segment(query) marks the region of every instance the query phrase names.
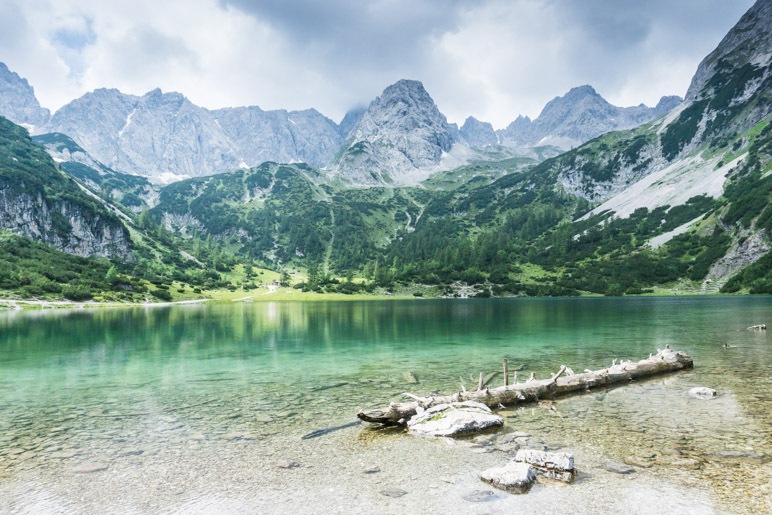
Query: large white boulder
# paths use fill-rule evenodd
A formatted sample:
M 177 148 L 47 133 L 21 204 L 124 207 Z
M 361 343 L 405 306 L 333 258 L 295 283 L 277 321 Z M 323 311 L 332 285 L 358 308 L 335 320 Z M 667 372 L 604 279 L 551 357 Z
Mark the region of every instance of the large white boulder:
M 412 434 L 426 436 L 448 437 L 472 433 L 503 425 L 503 418 L 491 412 L 490 408 L 481 403 L 470 401 L 437 405 L 413 416 L 408 422 L 408 431 Z

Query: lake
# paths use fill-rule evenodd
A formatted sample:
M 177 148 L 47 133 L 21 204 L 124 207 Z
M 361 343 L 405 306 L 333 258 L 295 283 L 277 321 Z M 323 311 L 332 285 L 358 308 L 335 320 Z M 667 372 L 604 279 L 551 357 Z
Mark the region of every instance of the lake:
M 0 513 L 355 513 L 493 513 L 554 511 L 652 513 L 771 512 L 772 447 L 772 353 L 766 331 L 749 331 L 748 326 L 772 322 L 772 297 L 714 297 L 421 300 L 345 302 L 266 302 L 116 309 L 0 311 Z M 355 424 L 312 439 L 301 439 L 313 431 L 354 421 L 358 410 L 406 400 L 402 392 L 445 394 L 475 386 L 480 372 L 500 371 L 503 357 L 525 378 L 531 372 L 544 379 L 564 364 L 576 370 L 607 368 L 615 358 L 636 361 L 668 345 L 694 357 L 694 370 L 557 400 L 552 406 L 534 405 L 500 410 L 507 423 L 500 433 L 455 441 L 418 439 L 395 430 Z M 580 474 L 571 486 L 540 483 L 526 496 L 516 496 L 495 490 L 478 480 L 480 470 L 505 464 L 517 445 L 573 452 Z M 686 394 L 695 385 L 717 389 L 714 400 L 698 400 Z M 628 465 L 629 473 L 617 474 L 609 464 Z

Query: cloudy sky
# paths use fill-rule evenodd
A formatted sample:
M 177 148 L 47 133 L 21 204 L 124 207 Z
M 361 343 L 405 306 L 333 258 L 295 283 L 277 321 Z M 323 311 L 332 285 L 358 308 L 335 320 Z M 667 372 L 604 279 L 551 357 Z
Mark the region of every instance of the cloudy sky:
M 126 93 L 142 94 L 158 86 L 165 91 L 179 91 L 198 104 L 210 108 L 255 104 L 264 109 L 302 109 L 314 107 L 337 122 L 350 107 L 367 104 L 388 85 L 401 78 L 420 79 L 450 122 L 462 122 L 469 114 L 503 128 L 520 113 L 536 117 L 546 102 L 578 85 L 589 84 L 614 105 L 655 104 L 662 95 L 683 95 L 698 64 L 754 2 L 750 0 L 160 0 L 0 0 L 0 60 L 31 82 L 42 105 L 53 110 L 94 88 L 115 87 Z

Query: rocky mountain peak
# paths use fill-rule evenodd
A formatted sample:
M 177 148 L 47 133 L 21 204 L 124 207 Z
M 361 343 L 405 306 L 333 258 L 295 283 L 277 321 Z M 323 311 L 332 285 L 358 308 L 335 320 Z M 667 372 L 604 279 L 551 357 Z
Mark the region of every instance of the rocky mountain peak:
M 426 176 L 423 172 L 439 164 L 444 154 L 450 150 L 454 142 L 454 129 L 449 125 L 445 116 L 441 113 L 421 82 L 413 80 L 401 80 L 383 90 L 382 94 L 371 103 L 351 130 L 340 158 L 335 165 L 336 172 L 346 180 L 362 184 L 392 183 L 405 184 Z
M 399 102 L 403 102 L 411 106 L 434 106 L 434 101 L 426 90 L 422 82 L 416 80 L 402 79 L 385 88 L 380 98 L 384 104 Z
M 643 104 L 630 107 L 618 107 L 609 103 L 589 84 L 570 89 L 565 95 L 557 97 L 547 103 L 538 117 L 532 121 L 527 117 L 520 116 L 505 129 L 497 132 L 501 143 L 510 146 L 526 147 L 552 145 L 567 150 L 607 132 L 632 128 L 659 117 L 681 103 L 681 99 L 677 96 L 663 97 L 655 108 L 650 108 Z
M 582 98 L 587 97 L 595 97 L 604 101 L 605 101 L 599 93 L 590 85 L 581 85 L 576 87 L 571 88 L 562 98 L 565 100 Z
M 446 118 L 442 115 L 432 99 L 420 81 L 403 79 L 385 89 L 380 97 L 376 98 L 365 111 L 357 124 L 352 130 L 352 135 L 349 139 L 360 140 L 381 135 L 388 136 L 389 131 L 395 130 L 404 131 L 413 131 L 427 129 L 437 135 L 436 142 L 445 151 L 449 150 L 452 143 L 449 127 Z
M 687 103 L 696 100 L 706 84 L 715 73 L 722 61 L 734 67 L 738 67 L 751 62 L 760 67 L 768 66 L 772 57 L 772 3 L 768 0 L 757 0 L 755 4 L 744 14 L 738 22 L 721 41 L 715 50 L 708 55 L 699 65 L 685 97 Z
M 669 96 L 663 96 L 654 108 L 655 118 L 659 118 L 672 110 L 678 106 L 683 102 L 683 98 L 679 96 L 675 95 Z
M 50 114 L 48 110 L 41 107 L 34 93 L 33 88 L 28 81 L 9 69 L 4 63 L 0 62 L 0 115 L 4 116 L 15 123 L 28 126 L 30 128 L 36 128 L 42 126 L 48 121 Z
M 553 122 L 565 117 L 575 115 L 575 113 L 591 110 L 598 114 L 602 113 L 607 114 L 613 111 L 614 107 L 598 94 L 594 88 L 588 85 L 585 85 L 573 88 L 562 97 L 557 97 L 546 104 L 538 118 L 543 122 L 549 121 Z
M 491 145 L 495 145 L 499 142 L 491 123 L 480 121 L 470 115 L 465 121 L 460 130 L 461 135 L 471 147 L 483 147 Z
M 165 93 L 159 88 L 155 88 L 141 97 L 142 102 L 152 105 L 159 105 L 164 104 L 180 106 L 184 103 L 189 101 L 184 95 L 178 92 L 171 92 Z

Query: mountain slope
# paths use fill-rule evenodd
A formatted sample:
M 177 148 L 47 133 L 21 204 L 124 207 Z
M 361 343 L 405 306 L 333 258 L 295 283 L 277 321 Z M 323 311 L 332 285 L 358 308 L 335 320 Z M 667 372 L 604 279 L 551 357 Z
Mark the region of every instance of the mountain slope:
M 686 102 L 663 119 L 631 131 L 608 135 L 567 154 L 559 163 L 561 184 L 570 192 L 594 201 L 605 201 L 650 174 L 669 168 L 678 169 L 685 159 L 701 168 L 721 167 L 745 153 L 753 136 L 761 130 L 760 124 L 768 121 L 772 112 L 772 44 L 767 30 L 772 23 L 772 5 L 760 0 L 722 40 L 731 42 L 730 48 L 723 48 L 723 43 L 702 62 L 694 79 Z M 647 205 L 645 197 L 641 197 L 640 207 Z M 716 56 L 722 56 L 716 63 Z
M 61 251 L 80 256 L 103 257 L 132 260 L 131 244 L 128 232 L 118 218 L 98 201 L 82 191 L 76 183 L 61 173 L 45 150 L 33 143 L 24 129 L 0 116 L 0 228 L 44 242 Z
M 265 111 L 253 106 L 222 109 L 210 112 L 238 153 L 241 165 L 255 166 L 265 161 L 284 162 L 304 162 L 314 166 L 321 167 L 329 163 L 343 142 L 337 127 L 332 121 L 313 109 L 289 112 L 285 110 Z
M 467 142 L 472 147 L 484 147 L 498 144 L 498 139 L 496 133 L 490 123 L 480 121 L 473 117 L 468 117 L 460 129 L 460 134 Z
M 144 177 L 117 172 L 91 157 L 86 151 L 66 135 L 58 133 L 50 133 L 36 136 L 32 138 L 35 143 L 45 148 L 49 154 L 59 165 L 61 169 L 73 177 L 89 190 L 114 205 L 121 206 L 127 211 L 136 213 L 153 206 L 157 203 L 158 192 L 154 186 Z

